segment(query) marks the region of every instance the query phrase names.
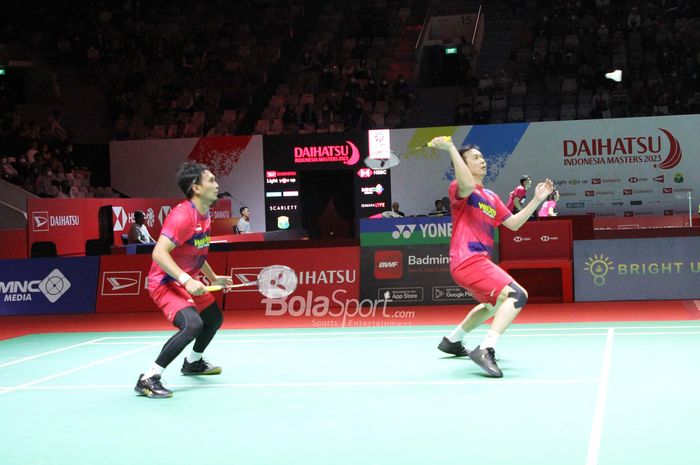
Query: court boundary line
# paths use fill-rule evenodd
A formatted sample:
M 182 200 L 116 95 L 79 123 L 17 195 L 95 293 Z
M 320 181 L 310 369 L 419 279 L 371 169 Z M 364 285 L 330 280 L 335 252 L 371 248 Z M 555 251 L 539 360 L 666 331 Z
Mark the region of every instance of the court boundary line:
M 349 336 L 336 338 L 332 337 L 324 337 L 327 335 L 317 335 L 320 337 L 306 338 L 296 337 L 276 338 L 275 342 L 317 342 L 331 341 L 335 342 L 350 341 L 368 341 L 375 340 L 379 341 L 394 340 L 433 340 L 434 336 L 379 336 L 375 337 L 369 336 Z M 599 331 L 601 332 L 579 333 L 559 333 L 537 334 L 506 334 L 503 339 L 516 338 L 538 337 L 543 338 L 566 337 L 601 337 L 607 335 L 607 331 Z M 669 331 L 665 332 L 657 331 L 646 331 L 638 332 L 616 333 L 618 337 L 631 336 L 672 335 L 699 335 L 700 331 Z M 140 337 L 121 337 L 117 336 L 113 338 L 106 337 L 104 341 L 94 343 L 94 345 L 125 345 L 147 343 Z M 216 342 L 222 344 L 240 343 L 241 344 L 257 344 L 271 342 L 266 338 L 255 339 L 251 338 L 239 339 L 235 337 L 230 338 L 222 337 L 217 337 Z M 107 341 L 109 339 L 118 339 L 114 342 Z M 297 336 L 291 334 L 287 336 Z
M 429 380 L 395 381 L 382 380 L 370 381 L 331 381 L 267 382 L 235 383 L 167 383 L 168 387 L 177 388 L 226 388 L 235 389 L 258 388 L 304 388 L 317 387 L 321 388 L 328 387 L 384 387 L 417 386 L 449 386 L 493 384 L 497 385 L 508 384 L 521 384 L 525 385 L 540 384 L 562 385 L 583 384 L 597 384 L 600 380 L 583 378 L 559 379 L 505 379 L 486 378 L 484 379 L 462 380 Z M 133 385 L 113 384 L 99 385 L 84 385 L 28 386 L 19 388 L 15 390 L 74 390 L 97 389 L 129 389 Z
M 139 348 L 125 352 L 120 353 L 104 358 L 73 368 L 37 379 L 23 383 L 19 385 L 10 387 L 5 387 L 0 390 L 0 395 L 19 390 L 73 373 L 118 359 L 127 356 L 150 349 L 161 344 L 159 343 L 151 343 Z
M 597 465 L 599 459 L 602 436 L 610 371 L 612 359 L 613 343 L 615 335 L 615 328 L 609 328 L 607 335 L 598 387 L 598 390 L 595 407 L 595 411 L 590 434 L 586 461 L 586 465 Z
M 14 360 L 8 362 L 0 363 L 0 368 L 2 368 L 27 361 L 61 352 L 86 345 L 95 344 L 105 339 L 109 339 L 111 336 L 105 336 L 69 346 L 33 355 Z
M 322 331 L 316 332 L 280 332 L 265 334 L 237 334 L 232 337 L 241 338 L 270 338 L 274 337 L 327 336 L 341 336 L 376 335 L 389 334 L 393 335 L 402 334 L 445 334 L 446 330 L 403 330 L 399 331 L 362 331 L 326 332 Z M 700 325 L 647 326 L 609 326 L 577 328 L 575 327 L 551 328 L 509 328 L 505 336 L 510 336 L 514 333 L 525 332 L 573 331 L 590 331 L 599 330 L 601 335 L 605 335 L 607 329 L 611 327 L 617 330 L 636 330 L 663 329 L 682 329 L 695 328 L 700 329 Z M 146 335 L 137 335 L 135 336 L 105 336 L 104 339 L 150 339 L 161 338 L 164 336 Z M 483 333 L 487 332 L 487 328 L 475 329 L 470 333 Z M 223 332 L 231 332 L 242 331 L 235 329 L 221 330 Z M 215 340 L 225 339 L 227 335 L 218 335 Z M 257 331 L 267 331 L 265 328 Z M 299 328 L 305 331 L 308 328 Z M 355 328 L 347 328 L 351 330 Z

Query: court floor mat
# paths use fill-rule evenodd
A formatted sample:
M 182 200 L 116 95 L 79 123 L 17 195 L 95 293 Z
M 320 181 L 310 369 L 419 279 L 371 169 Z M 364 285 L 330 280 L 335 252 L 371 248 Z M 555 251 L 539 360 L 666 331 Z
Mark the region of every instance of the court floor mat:
M 513 325 L 498 343 L 497 352 L 504 379 L 487 378 L 471 360 L 446 356 L 436 346 L 450 328 L 446 326 L 243 330 L 221 330 L 207 351 L 206 358 L 224 368 L 219 376 L 185 377 L 179 372 L 185 352 L 164 372 L 163 381 L 175 393 L 171 399 L 146 399 L 132 391 L 138 375 L 148 367 L 172 332 L 55 333 L 31 335 L 0 341 L 0 461 L 3 465 L 158 464 L 393 464 L 407 465 L 436 463 L 589 465 L 692 464 L 700 463 L 700 402 L 696 387 L 700 386 L 700 324 L 691 321 L 653 322 L 539 324 Z M 482 342 L 485 326 L 471 333 L 466 341 L 470 348 Z

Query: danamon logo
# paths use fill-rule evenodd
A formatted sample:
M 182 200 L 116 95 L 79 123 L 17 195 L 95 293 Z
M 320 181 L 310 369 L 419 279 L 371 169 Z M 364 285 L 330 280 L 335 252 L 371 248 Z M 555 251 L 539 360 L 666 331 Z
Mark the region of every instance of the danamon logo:
M 374 258 L 374 273 L 375 279 L 400 279 L 403 275 L 403 255 L 401 251 L 397 250 L 384 250 L 380 251 L 376 251 Z

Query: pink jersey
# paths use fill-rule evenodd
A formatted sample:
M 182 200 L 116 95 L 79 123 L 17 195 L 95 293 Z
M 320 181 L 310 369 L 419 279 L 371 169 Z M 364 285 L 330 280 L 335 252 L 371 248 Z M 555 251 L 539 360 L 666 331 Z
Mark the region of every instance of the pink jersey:
M 466 199 L 458 198 L 458 185 L 456 180 L 449 185 L 449 194 L 452 216 L 452 237 L 450 245 L 451 270 L 455 268 L 475 254 L 492 255 L 494 244 L 494 228 L 510 217 L 511 213 L 495 193 L 478 185 Z
M 169 238 L 176 246 L 169 254 L 182 270 L 194 277 L 198 274 L 207 257 L 210 242 L 211 228 L 211 219 L 208 214 L 202 215 L 190 200 L 185 200 L 172 209 L 166 219 L 160 234 Z M 176 281 L 176 278 L 167 275 L 154 260 L 149 272 L 149 289 L 152 290 L 161 285 Z
M 514 199 L 517 198 L 521 200 L 521 204 L 526 195 L 526 189 L 521 185 L 517 186 L 509 195 L 508 201 L 506 207 L 509 211 L 514 212 L 515 208 L 515 204 Z
M 556 201 L 552 200 L 548 200 L 543 203 L 543 204 L 538 213 L 539 218 L 540 217 L 545 217 L 549 216 L 549 210 L 550 208 L 554 209 L 556 206 Z

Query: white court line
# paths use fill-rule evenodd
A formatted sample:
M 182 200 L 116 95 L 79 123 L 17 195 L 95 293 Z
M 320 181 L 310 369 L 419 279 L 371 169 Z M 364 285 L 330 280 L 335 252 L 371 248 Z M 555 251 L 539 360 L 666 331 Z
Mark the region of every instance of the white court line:
M 369 336 L 348 336 L 344 337 L 316 337 L 310 338 L 290 337 L 276 338 L 273 342 L 311 342 L 309 343 L 332 341 L 332 342 L 355 341 L 369 341 L 376 340 L 380 341 L 389 340 L 433 340 L 435 336 L 381 336 L 377 337 Z M 580 333 L 560 333 L 538 334 L 515 334 L 507 333 L 506 338 L 514 338 L 531 337 L 542 338 L 565 337 L 594 337 L 605 336 L 607 333 L 603 327 L 600 332 Z M 684 331 L 650 332 L 640 332 L 616 333 L 617 336 L 636 336 L 659 335 L 695 335 L 700 334 L 700 331 Z M 243 339 L 222 337 L 218 337 L 215 342 L 220 343 L 265 344 L 270 342 L 268 338 L 256 339 Z M 102 342 L 96 342 L 95 345 L 133 345 L 142 344 L 143 342 L 139 337 L 134 340 L 110 342 L 106 341 Z M 294 334 L 285 336 L 298 336 Z
M 328 381 L 306 382 L 269 382 L 247 383 L 213 383 L 209 384 L 195 383 L 166 383 L 169 388 L 229 388 L 234 389 L 269 388 L 354 387 L 380 387 L 415 386 L 436 386 L 500 384 L 541 384 L 560 385 L 583 384 L 598 384 L 598 379 L 478 379 L 474 380 L 429 380 L 407 381 Z M 23 390 L 62 390 L 125 389 L 132 388 L 134 385 L 109 384 L 105 385 L 69 385 L 47 386 L 30 386 L 16 388 Z
M 40 383 L 54 379 L 79 371 L 105 363 L 149 349 L 160 344 L 161 343 L 152 343 L 145 346 L 129 351 L 91 362 L 68 370 L 44 377 L 15 386 L 0 388 L 0 395 L 17 390 L 25 389 Z
M 57 349 L 18 359 L 0 364 L 0 368 L 3 368 L 9 366 L 27 361 L 61 352 L 86 345 L 92 344 L 110 338 L 107 336 L 72 345 Z
M 603 357 L 603 361 L 599 383 L 594 417 L 592 425 L 586 462 L 586 465 L 597 465 L 599 457 L 600 447 L 605 411 L 610 369 L 612 356 L 613 343 L 615 332 L 614 328 L 609 327 Z
M 361 336 L 359 337 L 344 337 L 340 338 L 328 337 L 302 338 L 278 338 L 273 341 L 266 339 L 246 339 L 216 338 L 215 342 L 222 344 L 230 343 L 253 344 L 268 344 L 271 342 L 297 342 L 312 343 L 329 341 L 339 343 L 347 341 L 372 341 L 376 340 L 380 341 L 391 340 L 435 340 L 435 336 L 399 336 L 365 337 Z M 602 331 L 597 333 L 578 333 L 548 334 L 514 334 L 507 336 L 511 338 L 528 337 L 596 337 L 605 336 L 605 332 Z M 103 342 L 95 343 L 98 345 L 118 345 L 141 344 L 145 342 L 135 340 L 131 342 Z
M 315 337 L 336 336 L 378 335 L 389 334 L 393 335 L 400 334 L 446 334 L 446 330 L 413 330 L 391 331 L 353 331 L 354 328 L 347 328 L 349 331 L 337 332 L 326 332 L 322 331 L 314 332 L 292 332 L 257 334 L 237 334 L 233 337 L 240 338 L 261 338 L 315 336 Z M 563 331 L 588 331 L 599 330 L 603 336 L 609 325 L 604 327 L 565 327 L 543 328 L 509 328 L 506 334 L 522 332 L 540 332 Z M 700 329 L 700 325 L 672 325 L 670 326 L 615 326 L 615 330 L 637 330 L 660 329 L 688 329 L 696 328 Z M 156 339 L 161 340 L 164 336 L 144 335 L 137 335 L 135 336 L 107 336 L 103 339 L 117 340 L 122 339 Z M 485 333 L 487 328 L 473 330 L 472 333 Z M 219 340 L 227 337 L 224 335 L 220 335 L 215 339 Z M 221 330 L 224 331 L 241 331 L 239 330 Z

